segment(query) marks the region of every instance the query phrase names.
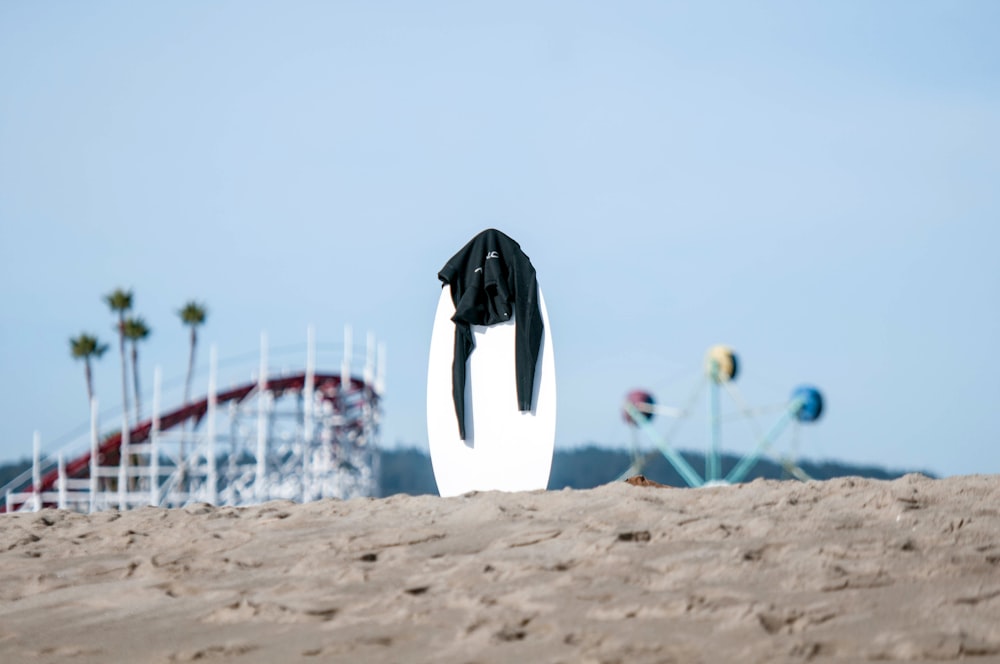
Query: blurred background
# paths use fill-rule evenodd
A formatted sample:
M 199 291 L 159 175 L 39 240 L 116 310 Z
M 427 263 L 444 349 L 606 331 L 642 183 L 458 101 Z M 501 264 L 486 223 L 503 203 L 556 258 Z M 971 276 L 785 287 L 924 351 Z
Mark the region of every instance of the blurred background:
M 189 336 L 177 312 L 191 299 L 204 304 L 193 393 L 205 395 L 209 345 L 216 345 L 231 382 L 249 381 L 263 329 L 277 349 L 271 366 L 302 369 L 307 325 L 314 325 L 319 343 L 340 344 L 347 323 L 361 342 L 370 329 L 387 347 L 384 446 L 426 448 L 425 379 L 440 267 L 476 233 L 495 226 L 517 240 L 536 266 L 551 317 L 559 390 L 557 449 L 629 446 L 631 433 L 619 414 L 626 391 L 647 388 L 663 403 L 681 401 L 701 374 L 707 348 L 728 343 L 740 355 L 740 389 L 754 405 L 783 402 L 798 383 L 816 384 L 826 398 L 823 419 L 802 434 L 800 456 L 923 470 L 941 475 L 1000 471 L 1000 358 L 1000 264 L 994 256 L 1000 235 L 1000 5 L 994 2 L 502 2 L 8 2 L 0 12 L 0 461 L 27 457 L 35 429 L 47 446 L 88 425 L 84 364 L 71 356 L 69 340 L 85 331 L 111 347 L 93 366 L 94 389 L 104 408 L 121 407 L 116 319 L 102 298 L 117 288 L 129 289 L 150 333 L 140 346 L 140 379 L 148 412 L 154 365 L 176 386 L 186 374 Z M 675 443 L 692 450 L 704 445 L 705 425 L 693 424 Z

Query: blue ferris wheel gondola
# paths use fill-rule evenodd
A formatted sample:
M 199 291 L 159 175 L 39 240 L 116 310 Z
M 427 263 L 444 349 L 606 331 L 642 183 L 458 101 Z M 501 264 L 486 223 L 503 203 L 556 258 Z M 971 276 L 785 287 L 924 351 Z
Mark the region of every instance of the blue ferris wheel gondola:
M 798 402 L 799 404 L 794 413 L 794 417 L 800 422 L 809 423 L 817 421 L 820 417 L 823 411 L 823 399 L 821 393 L 815 387 L 804 385 L 796 388 L 792 393 L 791 398 L 793 402 Z

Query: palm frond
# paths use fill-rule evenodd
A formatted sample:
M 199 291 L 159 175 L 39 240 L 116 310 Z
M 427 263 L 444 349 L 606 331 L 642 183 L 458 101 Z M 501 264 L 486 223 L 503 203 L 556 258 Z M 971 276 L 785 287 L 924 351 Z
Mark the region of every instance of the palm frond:
M 142 317 L 130 317 L 125 320 L 123 326 L 122 331 L 125 337 L 132 341 L 138 341 L 146 338 L 150 335 L 151 330 L 147 325 Z
M 193 300 L 186 303 L 178 312 L 183 324 L 195 327 L 203 324 L 207 317 L 207 309 L 204 304 Z
M 82 333 L 77 337 L 69 339 L 72 357 L 75 359 L 84 359 L 92 357 L 99 358 L 108 350 L 108 345 L 101 343 L 96 336 L 85 333 Z
M 126 290 L 119 288 L 104 296 L 104 300 L 112 311 L 121 313 L 127 311 L 132 308 L 133 292 L 131 289 Z

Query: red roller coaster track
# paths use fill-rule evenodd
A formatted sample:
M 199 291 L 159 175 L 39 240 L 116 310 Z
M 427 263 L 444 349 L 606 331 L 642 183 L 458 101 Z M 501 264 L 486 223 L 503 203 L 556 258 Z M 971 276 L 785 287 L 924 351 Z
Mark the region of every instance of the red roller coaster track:
M 198 423 L 208 411 L 208 396 L 199 401 L 189 403 L 173 411 L 163 414 L 159 418 L 159 431 L 166 431 L 190 421 Z M 306 377 L 305 372 L 267 380 L 264 389 L 277 396 L 290 392 L 301 392 L 305 386 Z M 122 442 L 122 432 L 117 432 L 104 439 L 98 446 L 99 461 L 106 464 L 117 463 Z M 330 398 L 339 392 L 342 381 L 340 374 L 318 374 L 314 375 L 314 389 Z M 240 403 L 261 386 L 255 382 L 230 389 L 217 395 L 215 403 L 220 404 L 230 402 Z M 92 451 L 88 451 L 66 463 L 66 475 L 70 478 L 87 477 L 90 465 Z M 129 444 L 139 444 L 148 441 L 154 420 L 148 419 L 130 429 Z M 38 489 L 41 493 L 56 488 L 60 472 L 55 469 L 42 476 Z M 358 391 L 366 389 L 365 383 L 358 379 L 350 377 L 350 391 Z M 23 490 L 28 493 L 35 492 L 33 483 Z M 0 513 L 6 512 L 6 506 L 0 503 Z

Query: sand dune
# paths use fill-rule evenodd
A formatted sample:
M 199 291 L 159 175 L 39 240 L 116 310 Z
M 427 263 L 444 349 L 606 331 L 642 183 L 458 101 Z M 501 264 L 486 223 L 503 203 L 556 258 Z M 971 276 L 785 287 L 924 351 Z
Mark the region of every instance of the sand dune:
M 426 496 L 309 503 L 272 503 L 240 509 L 199 505 L 177 510 L 153 509 L 83 515 L 54 511 L 0 516 L 0 661 L 6 662 L 517 662 L 699 662 L 1000 660 L 1000 476 L 973 476 L 935 480 L 913 475 L 889 482 L 849 478 L 811 483 L 758 481 L 745 485 L 694 490 L 613 484 L 590 490 L 511 494 L 483 493 L 448 499 Z

